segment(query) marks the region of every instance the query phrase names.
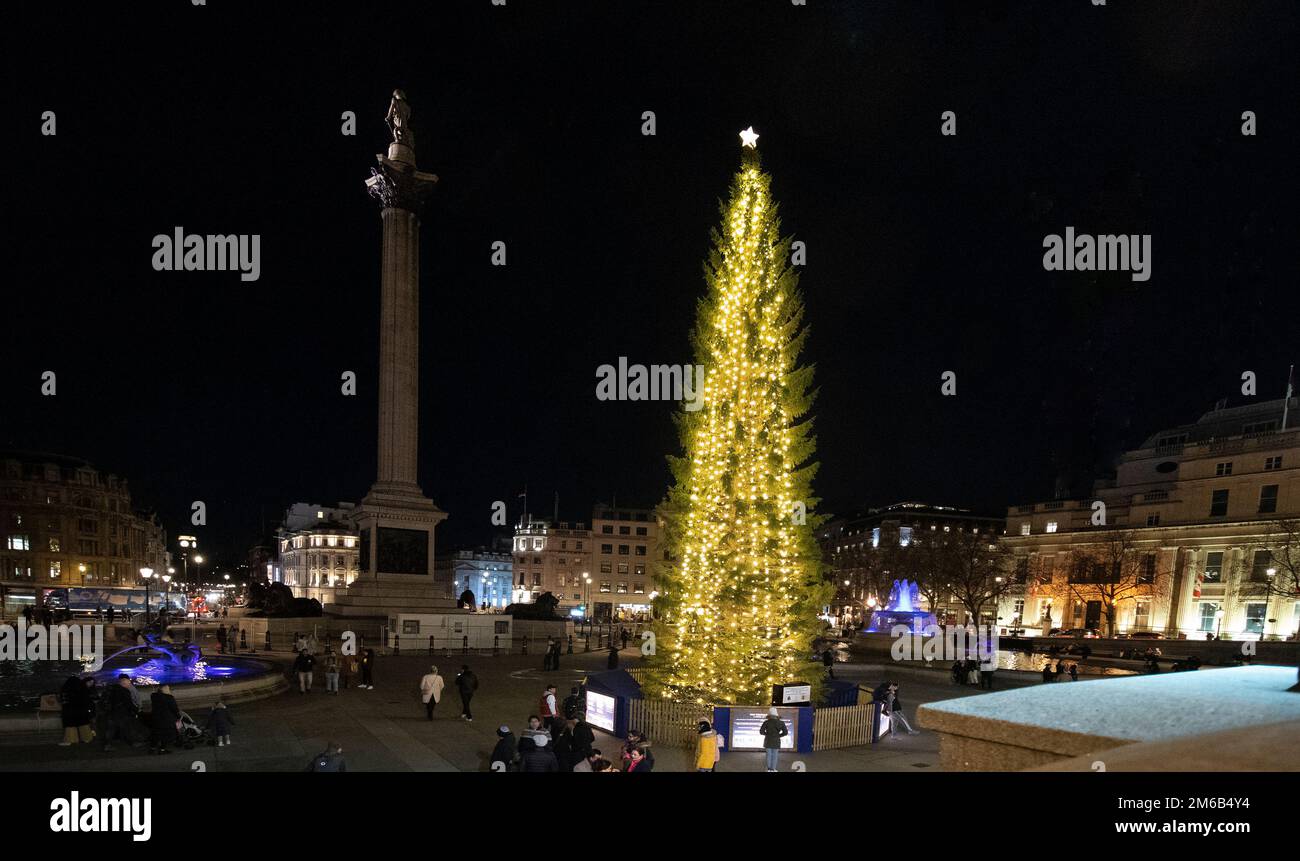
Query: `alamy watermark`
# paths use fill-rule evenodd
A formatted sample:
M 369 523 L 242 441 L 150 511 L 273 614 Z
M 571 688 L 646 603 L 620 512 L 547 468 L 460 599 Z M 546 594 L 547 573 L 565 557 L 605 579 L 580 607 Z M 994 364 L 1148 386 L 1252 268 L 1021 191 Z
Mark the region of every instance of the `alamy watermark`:
M 1050 234 L 1044 237 L 1043 246 L 1046 250 L 1043 259 L 1044 269 L 1050 271 L 1131 271 L 1131 281 L 1144 282 L 1151 277 L 1151 234 L 1098 235 L 1076 234 L 1073 226 L 1066 226 L 1064 235 Z
M 154 236 L 152 246 L 155 250 L 152 261 L 154 271 L 239 271 L 241 282 L 257 281 L 260 276 L 260 234 L 202 235 L 184 233 L 182 226 L 175 226 L 173 235 L 159 234 Z
M 37 625 L 29 627 L 23 619 L 19 619 L 16 625 L 0 624 L 0 661 L 78 661 L 84 664 L 88 672 L 102 669 L 104 658 L 104 626 L 98 624 L 76 625 Z
M 673 400 L 684 401 L 686 410 L 697 411 L 703 406 L 706 368 L 702 365 L 629 365 L 626 357 L 620 355 L 617 366 L 605 363 L 597 368 L 596 398 L 602 401 Z
M 975 658 L 981 670 L 989 671 L 996 670 L 999 640 L 996 626 L 964 626 L 952 625 L 943 627 L 931 623 L 918 632 L 904 625 L 896 625 L 889 631 L 894 640 L 891 649 L 891 655 L 895 661 L 940 661 L 945 663 Z

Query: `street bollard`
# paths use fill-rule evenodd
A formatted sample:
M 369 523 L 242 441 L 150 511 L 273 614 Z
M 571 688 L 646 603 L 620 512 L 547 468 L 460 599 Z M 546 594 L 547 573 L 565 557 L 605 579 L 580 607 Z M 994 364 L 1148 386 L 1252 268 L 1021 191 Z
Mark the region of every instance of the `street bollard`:
M 494 635 L 493 655 L 494 657 L 499 655 L 500 646 L 499 645 L 499 635 Z
M 528 645 L 529 639 L 526 634 L 522 639 L 521 655 L 528 655 Z
M 468 637 L 467 635 L 463 635 L 462 640 L 462 654 L 467 655 L 469 650 Z
M 394 635 L 393 642 L 393 656 L 400 656 L 400 635 Z
M 567 654 L 571 655 L 574 653 L 573 642 L 573 634 L 568 635 Z
M 429 643 L 428 648 L 430 656 L 433 656 L 435 652 L 435 637 L 431 634 L 429 637 Z

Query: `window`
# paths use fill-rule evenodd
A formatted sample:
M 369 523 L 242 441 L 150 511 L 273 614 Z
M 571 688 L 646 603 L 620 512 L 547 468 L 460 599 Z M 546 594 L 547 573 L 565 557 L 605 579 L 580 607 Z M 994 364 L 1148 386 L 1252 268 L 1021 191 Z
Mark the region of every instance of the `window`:
M 637 545 L 635 548 L 635 556 L 646 556 L 646 547 L 643 545 Z
M 1046 532 L 1050 534 L 1051 533 L 1056 533 L 1058 529 L 1058 523 L 1055 521 L 1049 521 L 1046 525 Z
M 618 563 L 618 574 L 622 576 L 627 575 L 629 567 L 627 563 Z
M 61 575 L 61 561 L 53 561 L 49 563 L 49 577 L 52 579 L 58 579 Z
M 1232 476 L 1232 462 L 1222 462 L 1217 464 L 1215 473 L 1216 477 Z
M 30 545 L 29 536 L 24 534 L 9 535 L 7 541 L 7 546 L 9 550 L 30 550 Z
M 82 533 L 87 533 L 92 534 L 98 532 L 98 525 L 96 520 L 92 518 L 79 518 L 78 523 L 79 531 Z
M 1245 631 L 1249 633 L 1263 634 L 1266 616 L 1267 603 L 1248 603 L 1246 607 Z
M 539 565 L 542 564 L 542 558 L 540 557 L 534 557 L 533 560 L 533 564 Z
M 1282 464 L 1282 455 L 1277 456 L 1266 458 L 1264 469 L 1266 471 L 1271 471 L 1280 469 Z
M 1214 632 L 1216 625 L 1216 614 L 1219 604 L 1211 602 L 1202 602 L 1200 605 L 1200 626 L 1199 630 L 1205 632 Z
M 1150 625 L 1151 598 L 1139 598 L 1135 600 L 1134 628 L 1137 630 L 1148 630 Z
M 1269 433 L 1276 429 L 1278 422 L 1275 420 L 1261 422 L 1243 425 L 1242 435 L 1262 434 Z
M 613 526 L 609 524 L 606 524 L 601 526 L 601 534 L 608 534 L 612 535 L 614 530 Z
M 1222 582 L 1222 569 L 1224 553 L 1221 550 L 1207 553 L 1204 574 L 1204 582 L 1209 583 L 1217 583 Z
M 635 535 L 642 537 L 648 536 L 647 527 L 636 527 Z
M 1141 562 L 1141 569 L 1137 579 L 1137 584 L 1150 584 L 1155 582 L 1157 557 L 1155 553 L 1148 553 L 1143 556 Z
M 636 594 L 644 594 L 644 582 L 633 582 L 633 592 Z
M 583 548 L 583 542 L 581 541 L 576 541 L 576 550 L 581 551 Z
M 541 585 L 541 572 L 536 572 L 536 571 L 532 573 L 532 585 L 536 587 Z
M 1253 553 L 1250 581 L 1260 583 L 1269 581 L 1268 571 L 1272 566 L 1272 554 L 1270 550 L 1265 549 L 1263 550 L 1257 550 Z
M 1264 514 L 1269 513 L 1275 513 L 1277 509 L 1277 502 L 1279 485 L 1274 484 L 1261 487 L 1258 513 Z
M 1147 526 L 1150 527 L 1158 526 L 1160 522 L 1160 516 L 1159 512 L 1154 514 L 1148 515 L 1147 520 Z
M 631 527 L 627 526 L 619 526 L 618 534 L 622 536 L 631 534 Z
M 626 581 L 621 581 L 617 583 L 617 588 L 616 590 L 618 594 L 626 594 L 628 591 L 628 586 Z
M 533 539 L 533 549 L 536 551 L 540 551 L 543 547 L 543 539 L 539 537 Z
M 634 574 L 639 577 L 645 575 L 646 567 L 644 563 L 639 563 L 634 566 Z
M 619 555 L 629 555 L 629 545 L 624 545 L 620 544 L 618 551 Z
M 568 544 L 567 540 L 562 540 L 561 542 L 560 549 L 563 550 L 567 550 L 567 544 Z
M 1020 530 L 1020 534 L 1023 536 L 1027 536 L 1031 534 L 1031 525 L 1029 522 L 1021 523 Z
M 613 544 L 601 544 L 601 553 L 608 555 L 613 553 Z
M 600 574 L 608 574 L 612 573 L 612 562 L 608 561 L 602 561 L 600 564 Z
M 1227 516 L 1228 508 L 1229 490 L 1225 489 L 1212 491 L 1212 499 L 1209 516 L 1214 517 Z
M 599 590 L 602 593 L 607 593 L 611 592 L 611 585 L 610 581 L 603 580 L 600 581 Z

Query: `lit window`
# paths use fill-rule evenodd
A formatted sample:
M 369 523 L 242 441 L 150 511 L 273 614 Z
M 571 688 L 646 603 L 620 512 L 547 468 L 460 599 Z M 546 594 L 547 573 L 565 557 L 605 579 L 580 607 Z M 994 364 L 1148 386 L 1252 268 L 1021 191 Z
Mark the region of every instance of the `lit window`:
M 1058 529 L 1058 523 L 1055 521 L 1049 521 L 1046 525 L 1046 533 L 1056 533 Z

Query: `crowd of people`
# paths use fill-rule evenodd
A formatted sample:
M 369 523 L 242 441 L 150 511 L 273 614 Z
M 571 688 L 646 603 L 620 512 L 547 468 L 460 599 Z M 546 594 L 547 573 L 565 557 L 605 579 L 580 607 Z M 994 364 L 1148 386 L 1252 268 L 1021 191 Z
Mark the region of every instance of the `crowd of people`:
M 142 713 L 142 695 L 127 674 L 121 672 L 107 689 L 100 690 L 92 677 L 69 676 L 61 689 L 59 696 L 63 734 L 58 746 L 67 747 L 79 744 L 92 744 L 98 737 L 105 752 L 114 751 L 114 742 L 141 749 L 147 745 L 152 754 L 167 754 L 176 745 L 190 750 L 198 743 L 206 741 L 220 748 L 232 744 L 233 715 L 224 701 L 218 698 L 211 708 L 205 726 L 199 727 L 179 706 L 168 684 L 159 685 L 151 694 L 148 713 Z

